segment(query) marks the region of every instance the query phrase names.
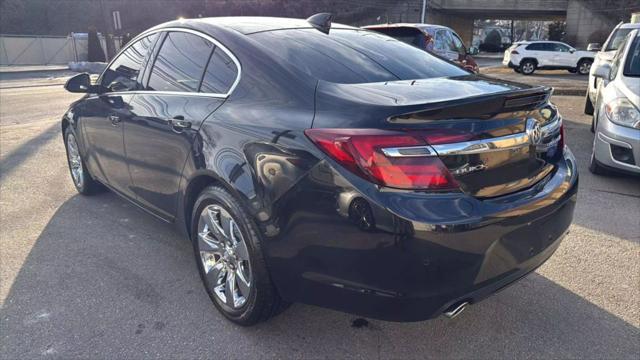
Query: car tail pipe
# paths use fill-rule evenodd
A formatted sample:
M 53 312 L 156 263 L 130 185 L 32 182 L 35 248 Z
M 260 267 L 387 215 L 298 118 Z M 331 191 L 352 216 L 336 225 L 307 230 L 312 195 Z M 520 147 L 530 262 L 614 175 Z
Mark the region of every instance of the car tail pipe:
M 455 303 L 442 313 L 447 317 L 447 318 L 452 319 L 459 315 L 460 314 L 470 305 L 468 301 L 463 301 Z

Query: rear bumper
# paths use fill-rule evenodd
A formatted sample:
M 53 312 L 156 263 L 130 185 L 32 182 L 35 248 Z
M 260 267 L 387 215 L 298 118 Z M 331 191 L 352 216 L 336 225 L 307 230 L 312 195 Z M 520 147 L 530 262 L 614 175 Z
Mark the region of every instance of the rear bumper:
M 338 172 L 326 164 L 312 170 L 307 179 L 282 200 L 281 206 L 289 212 L 281 220 L 280 234 L 265 242 L 268 265 L 274 281 L 281 295 L 287 300 L 317 305 L 373 318 L 396 321 L 417 321 L 437 317 L 453 304 L 462 301 L 477 302 L 521 278 L 541 265 L 554 253 L 572 221 L 578 186 L 575 159 L 567 148 L 562 162 L 553 174 L 533 188 L 512 195 L 481 201 L 462 194 L 427 195 L 418 193 L 371 189 L 353 184 L 358 180 Z

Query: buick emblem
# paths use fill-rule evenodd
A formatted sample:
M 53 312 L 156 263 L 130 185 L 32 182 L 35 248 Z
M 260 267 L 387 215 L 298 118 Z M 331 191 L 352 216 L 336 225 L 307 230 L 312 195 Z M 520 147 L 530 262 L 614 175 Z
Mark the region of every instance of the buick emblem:
M 531 118 L 527 120 L 526 127 L 526 132 L 529 138 L 529 140 L 532 145 L 539 145 L 542 139 L 542 130 L 538 121 L 531 119 Z

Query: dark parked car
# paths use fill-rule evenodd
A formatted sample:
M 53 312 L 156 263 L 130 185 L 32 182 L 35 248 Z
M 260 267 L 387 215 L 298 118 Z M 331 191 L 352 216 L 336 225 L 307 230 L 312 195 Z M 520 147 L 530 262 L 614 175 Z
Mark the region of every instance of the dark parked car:
M 306 20 L 270 18 L 214 18 L 168 22 L 142 33 L 117 55 L 94 85 L 85 73 L 69 79 L 66 90 L 88 93 L 72 105 L 61 122 L 73 181 L 80 194 L 92 194 L 105 186 L 163 221 L 174 223 L 191 239 L 202 280 L 215 306 L 230 320 L 246 326 L 271 317 L 291 301 L 313 304 L 370 317 L 400 321 L 424 320 L 444 313 L 451 316 L 533 271 L 553 254 L 572 221 L 578 182 L 575 161 L 564 140 L 561 116 L 549 101 L 550 89 L 500 81 L 475 75 L 417 48 L 375 32 L 331 23 L 329 17 L 321 14 Z

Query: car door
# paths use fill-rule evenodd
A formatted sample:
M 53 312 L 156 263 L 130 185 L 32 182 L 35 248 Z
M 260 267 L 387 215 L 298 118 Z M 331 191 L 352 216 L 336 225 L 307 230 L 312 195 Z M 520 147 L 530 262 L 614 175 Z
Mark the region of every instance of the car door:
M 145 65 L 157 35 L 153 34 L 136 41 L 117 56 L 109 65 L 99 79 L 101 93 L 90 97 L 85 100 L 82 114 L 79 114 L 83 140 L 85 147 L 87 163 L 91 173 L 101 181 L 122 194 L 133 197 L 129 189 L 131 180 L 128 169 L 123 141 L 123 122 L 131 116 L 129 105 L 135 91 L 142 88 L 140 74 Z
M 524 58 L 535 58 L 538 64 L 538 67 L 547 65 L 549 62 L 549 53 L 546 48 L 545 43 L 531 43 L 525 47 L 526 53 L 521 56 Z
M 554 66 L 569 67 L 575 67 L 577 64 L 577 60 L 572 52 L 570 47 L 564 44 L 558 43 L 550 43 L 553 49 L 553 54 Z
M 126 122 L 124 142 L 132 180 L 132 190 L 136 195 L 139 202 L 157 215 L 170 221 L 176 216 L 177 195 L 183 168 L 188 156 L 191 154 L 194 138 L 203 121 L 222 104 L 236 79 L 238 72 L 237 60 L 232 60 L 230 53 L 207 36 L 196 32 L 177 30 L 165 33 L 147 77 L 145 90 L 137 94 L 130 103 L 131 118 Z

